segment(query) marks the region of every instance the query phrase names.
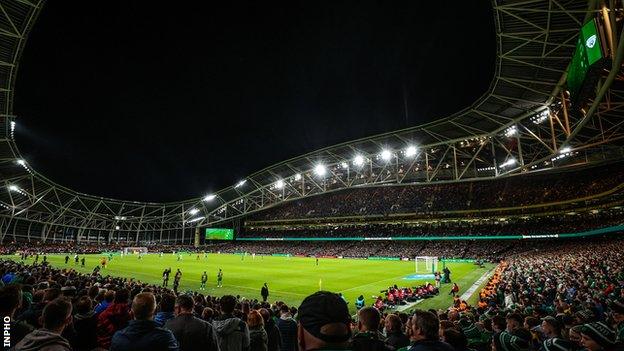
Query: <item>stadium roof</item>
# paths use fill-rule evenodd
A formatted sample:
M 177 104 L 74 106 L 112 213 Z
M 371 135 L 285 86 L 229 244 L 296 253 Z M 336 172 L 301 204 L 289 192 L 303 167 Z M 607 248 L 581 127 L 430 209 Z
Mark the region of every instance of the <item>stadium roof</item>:
M 568 116 L 562 99 L 567 67 L 574 51 L 579 29 L 588 19 L 601 12 L 594 1 L 554 0 L 515 1 L 499 0 L 493 2 L 497 45 L 495 73 L 488 91 L 472 105 L 452 115 L 424 125 L 356 140 L 318 150 L 271 166 L 248 176 L 239 183 L 212 194 L 198 194 L 197 198 L 169 203 L 152 203 L 110 199 L 79 193 L 50 181 L 23 161 L 13 135 L 14 124 L 18 117 L 13 114 L 14 86 L 22 50 L 45 0 L 0 0 L 0 135 L 0 167 L 4 188 L 0 193 L 0 237 L 34 226 L 43 232 L 58 228 L 73 228 L 82 231 L 91 231 L 140 233 L 176 231 L 190 234 L 197 226 L 231 219 L 289 200 L 353 186 L 366 186 L 393 183 L 441 182 L 492 178 L 569 164 L 573 160 L 582 158 L 587 162 L 621 155 L 618 145 L 610 142 L 620 136 L 617 119 L 621 117 L 618 91 L 610 89 L 613 78 L 611 74 L 605 79 L 606 89 L 591 105 L 587 115 Z M 600 109 L 602 98 L 609 98 L 612 103 L 601 115 L 614 126 L 608 138 L 596 141 L 596 131 L 586 132 L 589 119 Z M 613 52 L 614 64 L 622 62 L 619 44 L 617 52 Z M 554 159 L 560 155 L 569 161 Z

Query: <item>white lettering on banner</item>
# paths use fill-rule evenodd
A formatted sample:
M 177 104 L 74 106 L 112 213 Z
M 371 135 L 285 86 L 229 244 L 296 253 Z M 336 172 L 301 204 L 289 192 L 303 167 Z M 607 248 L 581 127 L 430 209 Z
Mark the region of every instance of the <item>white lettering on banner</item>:
M 11 318 L 8 316 L 4 316 L 3 319 L 3 347 L 10 347 L 11 343 L 11 326 L 10 321 L 11 323 Z

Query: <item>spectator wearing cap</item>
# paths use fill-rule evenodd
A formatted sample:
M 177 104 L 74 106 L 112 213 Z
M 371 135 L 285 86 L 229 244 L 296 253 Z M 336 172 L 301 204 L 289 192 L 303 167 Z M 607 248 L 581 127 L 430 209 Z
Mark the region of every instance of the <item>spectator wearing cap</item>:
M 383 351 L 389 349 L 383 339 L 378 330 L 380 325 L 381 316 L 378 310 L 373 307 L 364 307 L 358 311 L 357 333 L 352 337 L 352 349 L 358 351 Z
M 614 346 L 616 342 L 616 333 L 609 326 L 602 322 L 594 322 L 583 325 L 581 329 L 581 341 L 584 347 L 589 351 L 611 350 Z
M 546 340 L 553 338 L 561 338 L 561 325 L 559 321 L 555 317 L 551 316 L 548 316 L 544 318 L 543 317 L 541 327 L 542 331 Z
M 454 351 L 454 348 L 449 344 L 440 341 L 439 330 L 439 321 L 437 316 L 431 312 L 427 311 L 417 310 L 411 318 L 408 327 L 410 330 L 410 337 L 412 344 L 408 351 Z
M 62 332 L 72 322 L 72 306 L 70 301 L 61 297 L 50 301 L 44 308 L 41 316 L 43 327 L 28 334 L 15 346 L 15 351 L 34 351 L 38 350 L 47 351 L 68 351 L 73 350 L 67 340 L 61 336 Z
M 97 347 L 97 314 L 92 309 L 92 300 L 87 296 L 81 296 L 75 305 L 75 313 L 73 317 L 73 326 L 76 333 L 75 337 L 72 340 L 72 346 L 75 351 L 87 350 L 91 350 Z
M 154 295 L 150 292 L 144 292 L 136 295 L 133 300 L 132 305 L 132 311 L 134 319 L 130 321 L 127 327 L 115 333 L 112 337 L 110 351 L 124 350 L 143 351 L 175 350 L 179 350 L 178 344 L 173 334 L 170 330 L 163 328 L 157 326 L 153 319 L 156 308 L 156 301 Z
M 126 327 L 131 319 L 130 308 L 128 304 L 129 292 L 127 289 L 121 289 L 115 293 L 113 303 L 108 306 L 105 310 L 98 315 L 97 333 L 98 345 L 103 348 L 110 348 L 112 338 L 115 333 L 116 332 Z
M 281 351 L 297 351 L 297 323 L 294 319 L 287 305 L 282 304 L 279 310 L 280 317 L 276 323 L 280 333 L 281 339 Z
M 223 314 L 213 320 L 213 325 L 216 331 L 218 343 L 221 350 L 234 351 L 248 350 L 250 344 L 249 337 L 249 331 L 245 322 L 233 314 L 236 306 L 237 301 L 235 297 L 231 295 L 226 295 L 221 298 L 219 303 Z
M 166 328 L 172 331 L 179 345 L 181 351 L 194 351 L 198 350 L 211 351 L 218 351 L 219 347 L 217 341 L 217 337 L 213 326 L 208 322 L 193 316 L 194 300 L 188 295 L 181 295 L 176 298 L 174 307 L 175 311 L 175 318 L 168 320 L 165 325 Z
M 396 350 L 405 347 L 409 346 L 410 341 L 408 337 L 404 334 L 402 330 L 403 325 L 400 317 L 394 314 L 391 314 L 386 317 L 384 322 L 385 324 L 386 338 L 385 343 L 391 347 Z
M 9 347 L 12 347 L 21 340 L 29 333 L 33 331 L 33 327 L 26 323 L 15 321 L 14 318 L 15 311 L 22 305 L 22 292 L 19 285 L 10 285 L 0 289 L 0 316 L 11 319 L 9 323 L 10 327 L 11 335 Z
M 319 291 L 304 298 L 298 312 L 298 336 L 299 350 L 303 351 L 323 349 L 342 350 L 348 350 L 351 333 L 350 325 L 351 319 L 346 302 L 337 294 L 325 291 Z

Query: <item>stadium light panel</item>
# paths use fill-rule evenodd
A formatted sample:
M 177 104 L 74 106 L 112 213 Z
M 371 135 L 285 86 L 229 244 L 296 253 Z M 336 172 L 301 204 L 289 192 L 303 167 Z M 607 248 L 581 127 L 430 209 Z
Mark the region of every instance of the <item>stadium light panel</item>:
M 315 166 L 314 171 L 317 176 L 323 176 L 327 173 L 327 169 L 326 168 L 323 164 L 319 164 Z
M 194 208 L 193 208 L 189 210 L 190 215 L 194 215 L 198 213 L 199 211 L 198 209 Z
M 500 167 L 502 168 L 515 165 L 517 162 L 517 161 L 514 157 L 510 158 L 501 164 Z
M 235 188 L 238 188 L 242 186 L 246 183 L 246 181 L 248 180 L 244 179 L 240 181 L 235 185 Z
M 360 155 L 356 155 L 353 160 L 353 164 L 356 166 L 360 167 L 361 166 L 365 163 L 365 161 L 364 157 Z
M 516 135 L 518 131 L 516 126 L 514 125 L 505 130 L 505 133 L 504 133 L 506 137 L 511 137 Z
M 302 177 L 300 173 L 298 173 L 294 175 L 294 180 L 297 181 L 301 180 Z
M 21 159 L 19 159 L 15 162 L 18 164 L 22 166 L 25 166 L 26 163 L 25 160 Z
M 561 154 L 563 154 L 568 153 L 572 151 L 572 148 L 570 147 L 564 147 L 559 150 L 560 155 Z
M 205 196 L 203 200 L 207 202 L 214 200 L 216 197 L 216 195 L 212 194 Z
M 343 161 L 342 163 L 341 161 L 341 166 L 343 169 L 347 169 L 349 168 L 348 163 Z
M 15 185 L 9 185 L 8 188 L 11 191 L 19 191 L 19 187 Z
M 284 188 L 285 183 L 284 182 L 282 179 L 280 179 L 276 181 L 275 186 L 277 189 L 281 189 Z
M 205 216 L 199 216 L 201 217 L 197 217 L 192 219 L 186 222 L 189 223 L 193 223 L 201 220 L 205 218 Z
M 120 230 L 120 226 L 115 226 L 115 230 Z
M 16 122 L 15 121 L 11 121 L 10 124 L 11 132 L 14 132 L 16 124 Z
M 392 157 L 392 152 L 390 150 L 384 149 L 386 150 L 382 150 L 382 152 L 380 154 L 381 158 L 385 161 L 389 161 Z
M 406 157 L 411 157 L 417 154 L 417 148 L 414 146 L 409 146 L 405 149 L 404 153 Z

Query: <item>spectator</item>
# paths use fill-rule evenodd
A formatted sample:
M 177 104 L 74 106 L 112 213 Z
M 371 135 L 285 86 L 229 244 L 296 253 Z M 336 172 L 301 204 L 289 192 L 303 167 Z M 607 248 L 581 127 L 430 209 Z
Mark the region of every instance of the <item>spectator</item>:
M 91 350 L 97 347 L 97 314 L 92 309 L 92 300 L 87 296 L 82 296 L 75 305 L 75 314 L 73 318 L 73 326 L 76 335 L 72 342 L 73 351 Z
M 264 323 L 263 319 L 261 315 L 258 311 L 252 310 L 248 315 L 247 322 L 249 330 L 250 336 L 250 351 L 268 351 L 268 339 L 267 334 L 264 328 Z
M 464 333 L 454 328 L 448 328 L 444 330 L 444 336 L 442 340 L 452 346 L 455 351 L 466 351 L 470 350 L 468 347 L 468 339 Z
M 561 338 L 561 328 L 560 323 L 554 316 L 548 316 L 542 319 L 541 328 L 546 340 L 553 338 Z
M 161 296 L 161 299 L 159 305 L 159 311 L 155 316 L 154 320 L 159 327 L 163 327 L 167 321 L 175 317 L 174 312 L 174 307 L 176 303 L 176 299 L 174 295 L 166 293 Z
M 226 295 L 221 298 L 219 303 L 223 314 L 213 320 L 213 325 L 216 330 L 218 343 L 221 350 L 234 351 L 248 350 L 250 344 L 249 337 L 249 331 L 247 325 L 239 318 L 233 315 L 237 301 L 235 297 L 230 295 Z
M 403 332 L 403 326 L 401 320 L 396 314 L 391 314 L 386 317 L 385 321 L 386 339 L 386 344 L 395 350 L 405 347 L 409 346 L 409 338 Z
M 43 328 L 38 329 L 26 335 L 15 347 L 15 351 L 34 351 L 38 350 L 45 351 L 68 351 L 72 350 L 68 341 L 61 336 L 64 329 L 71 323 L 72 317 L 72 306 L 70 301 L 62 297 L 50 301 L 44 308 L 42 312 L 42 320 Z
M 602 322 L 595 322 L 591 323 L 585 324 L 581 330 L 582 342 L 583 346 L 589 351 L 596 351 L 605 350 L 607 351 L 613 349 L 616 343 L 616 333 L 608 326 Z
M 411 318 L 408 327 L 410 330 L 410 337 L 412 344 L 408 351 L 454 351 L 453 347 L 446 343 L 439 341 L 439 321 L 436 315 L 427 311 L 417 310 Z
M 23 299 L 22 296 L 22 292 L 19 285 L 10 285 L 0 289 L 0 316 L 11 319 L 9 323 L 10 327 L 11 335 L 9 348 L 14 346 L 28 334 L 33 331 L 33 327 L 28 324 L 23 322 L 19 322 L 14 319 L 14 315 L 16 310 L 21 307 Z
M 130 313 L 130 309 L 128 305 L 129 292 L 125 289 L 120 289 L 122 290 L 116 291 L 113 303 L 108 306 L 105 310 L 98 315 L 97 334 L 98 346 L 105 348 L 110 348 L 111 344 L 111 340 L 116 331 L 120 330 L 126 327 L 131 319 Z
M 521 315 L 517 313 L 511 313 L 513 314 L 509 314 L 506 318 L 506 329 L 508 333 L 512 333 L 515 329 L 522 327 L 524 323 L 524 321 Z
M 358 311 L 357 333 L 352 337 L 352 344 L 353 350 L 360 351 L 382 351 L 390 349 L 386 345 L 378 331 L 379 325 L 380 327 L 381 316 L 378 310 L 374 307 L 364 307 Z
M 156 301 L 154 295 L 149 292 L 137 294 L 133 300 L 132 307 L 132 311 L 134 319 L 130 321 L 127 327 L 116 332 L 112 337 L 110 351 L 121 350 L 147 351 L 170 350 L 179 350 L 177 342 L 171 331 L 157 326 L 153 319 L 156 307 Z
M 175 301 L 175 318 L 171 319 L 166 322 L 165 327 L 173 332 L 175 338 L 178 342 L 181 351 L 197 351 L 201 350 L 208 351 L 214 351 L 219 350 L 216 333 L 212 325 L 208 322 L 193 316 L 193 311 L 194 303 L 192 298 L 187 295 L 180 295 Z
M 115 297 L 115 291 L 110 289 L 104 293 L 104 300 L 101 301 L 95 308 L 95 314 L 99 314 L 105 310 L 111 304 L 112 304 Z
M 279 330 L 281 337 L 281 351 L 297 351 L 297 323 L 294 319 L 287 305 L 283 304 L 280 308 L 280 317 L 277 322 L 277 326 Z
M 498 333 L 493 336 L 492 351 L 507 351 L 511 350 L 516 351 L 526 351 L 530 350 L 530 346 L 529 341 L 521 338 L 510 333 L 506 331 L 501 331 L 503 332 Z
M 265 308 L 261 308 L 259 311 L 263 318 L 264 322 L 264 328 L 267 334 L 267 345 L 268 351 L 276 351 L 280 350 L 281 343 L 281 339 L 280 332 L 274 320 L 271 315 L 271 311 Z
M 350 323 L 351 319 L 347 306 L 344 300 L 337 294 L 325 291 L 319 291 L 305 298 L 300 306 L 298 316 L 298 333 L 299 351 L 305 351 L 319 349 L 330 349 L 334 348 L 343 349 L 348 346 L 351 335 Z

